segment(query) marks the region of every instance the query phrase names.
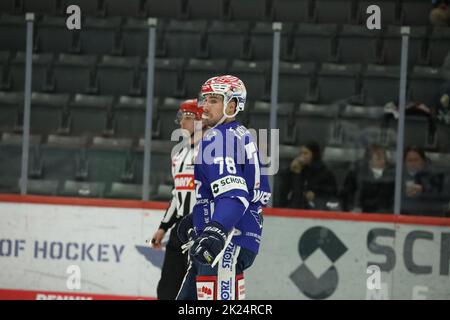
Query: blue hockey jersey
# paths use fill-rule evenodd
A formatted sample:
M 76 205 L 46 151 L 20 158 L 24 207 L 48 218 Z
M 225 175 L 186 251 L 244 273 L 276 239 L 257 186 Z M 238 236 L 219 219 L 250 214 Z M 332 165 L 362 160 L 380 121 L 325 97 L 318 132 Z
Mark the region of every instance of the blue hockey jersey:
M 195 158 L 194 172 L 196 188 L 196 203 L 193 209 L 193 218 L 195 229 L 199 235 L 207 224 L 212 221 L 217 221 L 229 232 L 234 232 L 232 243 L 257 253 L 259 249 L 263 226 L 262 207 L 268 204 L 271 194 L 267 175 L 262 174 L 261 162 L 256 144 L 249 131 L 235 120 L 207 130 L 198 146 Z

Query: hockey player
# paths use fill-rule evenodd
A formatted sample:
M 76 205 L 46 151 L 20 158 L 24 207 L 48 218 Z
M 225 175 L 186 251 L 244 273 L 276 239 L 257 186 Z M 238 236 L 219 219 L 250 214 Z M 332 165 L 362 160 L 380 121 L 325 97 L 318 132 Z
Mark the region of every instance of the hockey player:
M 194 164 L 194 130 L 195 123 L 201 123 L 202 108 L 198 107 L 197 100 L 186 100 L 181 104 L 178 112 L 176 121 L 180 126 L 180 128 L 188 131 L 190 135 L 190 145 L 183 148 L 172 157 L 172 174 L 174 181 L 173 197 L 169 207 L 166 211 L 158 229 L 155 233 L 152 239 L 152 246 L 157 249 L 161 248 L 161 242 L 168 230 L 172 227 L 169 240 L 167 244 L 161 277 L 157 289 L 157 297 L 161 300 L 174 300 L 180 288 L 188 264 L 187 254 L 182 253 L 181 249 L 181 245 L 176 232 L 179 220 L 190 213 L 195 203 Z
M 232 300 L 245 298 L 245 290 L 243 271 L 251 266 L 258 252 L 262 233 L 262 207 L 267 204 L 271 195 L 267 176 L 262 175 L 261 164 L 255 142 L 247 129 L 234 119 L 239 111 L 243 111 L 246 100 L 246 89 L 243 82 L 237 77 L 226 75 L 211 78 L 202 85 L 200 97 L 203 108 L 203 121 L 209 129 L 205 132 L 196 154 L 195 164 L 196 202 L 192 213 L 181 220 L 178 230 L 178 235 L 185 248 L 189 248 L 190 260 L 189 267 L 177 299 L 182 300 Z

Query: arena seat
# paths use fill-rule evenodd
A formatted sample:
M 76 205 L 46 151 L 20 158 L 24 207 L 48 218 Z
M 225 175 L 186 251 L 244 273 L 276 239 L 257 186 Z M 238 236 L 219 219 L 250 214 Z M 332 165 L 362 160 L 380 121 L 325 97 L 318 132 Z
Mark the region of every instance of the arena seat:
M 188 2 L 187 9 L 188 13 L 187 14 L 190 19 L 199 20 L 199 19 L 210 20 L 220 20 L 224 19 L 225 11 L 225 0 L 189 0 Z
M 79 135 L 102 134 L 107 127 L 107 118 L 111 111 L 114 97 L 109 95 L 102 96 L 96 95 L 76 94 L 73 99 L 69 104 L 69 108 L 71 120 L 71 133 L 75 135 Z
M 43 91 L 48 87 L 50 79 L 49 75 L 49 71 L 52 64 L 54 60 L 54 54 L 33 54 L 32 59 L 32 90 L 39 91 Z M 24 90 L 25 84 L 25 52 L 18 52 L 15 57 L 11 62 L 10 67 L 10 74 L 11 78 L 12 90 L 19 91 Z
M 333 103 L 337 100 L 347 99 L 356 96 L 360 94 L 359 87 L 360 74 L 362 68 L 360 64 L 339 64 L 323 63 L 318 72 L 318 79 L 319 101 L 322 103 Z
M 105 0 L 105 8 L 107 16 L 126 16 L 130 17 L 137 16 L 146 16 L 146 0 L 127 0 L 126 2 L 121 0 Z
M 382 53 L 384 62 L 387 64 L 393 65 L 400 64 L 402 43 L 401 30 L 401 26 L 388 26 L 387 31 L 383 37 Z M 411 27 L 408 48 L 408 65 L 413 65 L 421 62 L 426 54 L 424 54 L 425 39 L 427 38 L 427 27 Z
M 164 40 L 165 49 L 169 57 L 178 57 L 191 58 L 200 57 L 202 50 L 205 50 L 206 43 L 204 39 L 206 39 L 206 28 L 207 26 L 206 21 L 186 21 L 170 20 L 165 31 Z
M 353 18 L 353 13 L 355 4 L 355 0 L 315 0 L 315 5 L 314 18 L 316 22 L 321 23 L 350 23 Z
M 402 24 L 412 26 L 414 25 L 419 26 L 428 25 L 430 21 L 429 20 L 429 14 L 432 8 L 431 1 L 413 0 L 402 0 L 402 13 L 401 11 Z
M 298 103 L 307 99 L 311 92 L 312 82 L 315 77 L 316 67 L 316 63 L 304 62 L 289 62 L 281 61 L 280 64 L 279 89 L 279 102 L 294 102 Z
M 37 1 L 33 0 L 23 0 L 23 4 L 24 10 L 25 12 L 29 12 L 45 14 L 56 14 L 58 7 L 57 9 L 58 0 L 41 0 Z
M 111 54 L 121 50 L 119 39 L 117 34 L 122 23 L 121 17 L 96 18 L 87 16 L 83 24 L 83 26 L 80 31 L 80 51 L 84 54 Z
M 300 23 L 294 33 L 294 43 L 295 57 L 296 61 L 320 62 L 329 61 L 333 58 L 335 47 L 335 38 L 337 33 L 338 27 L 336 24 L 310 24 Z
M 25 51 L 26 47 L 26 24 L 25 19 L 23 15 L 14 15 L 0 14 L 0 50 L 7 50 L 12 52 L 19 51 Z
M 332 135 L 333 125 L 338 115 L 339 109 L 337 105 L 320 105 L 308 103 L 301 103 L 297 109 L 295 114 L 296 120 L 296 143 L 297 145 L 308 142 L 313 140 L 318 142 L 320 145 L 325 146 L 330 142 Z
M 352 63 L 356 62 L 363 63 L 374 63 L 380 60 L 380 56 L 379 49 L 381 45 L 381 32 L 377 30 L 368 30 L 365 26 L 355 25 L 343 25 L 338 37 L 338 60 L 342 63 Z
M 45 173 L 44 175 L 45 179 L 58 181 L 75 179 L 77 172 L 77 161 L 81 156 L 82 152 L 88 145 L 88 137 L 72 136 L 63 136 L 52 134 L 47 136 L 47 141 L 42 145 L 41 150 Z
M 31 120 L 30 124 L 32 133 L 47 135 L 56 133 L 62 124 L 63 114 L 67 109 L 70 98 L 69 94 L 52 94 L 36 92 L 33 92 L 31 98 Z
M 96 198 L 103 197 L 106 185 L 104 183 L 90 182 L 85 182 L 69 180 L 64 182 L 62 187 L 60 191 L 59 190 L 59 195 L 63 196 L 80 197 Z
M 154 88 L 154 96 L 165 97 L 176 95 L 182 90 L 182 77 L 184 64 L 184 60 L 177 58 L 173 59 L 167 58 L 162 58 L 158 59 L 155 59 Z M 147 66 L 145 65 L 141 67 L 140 74 L 141 79 L 143 88 L 146 88 L 147 84 Z
M 218 74 L 225 74 L 227 69 L 227 60 L 217 60 L 219 59 L 209 60 L 189 59 L 189 60 L 184 70 L 184 83 L 186 95 L 189 97 L 197 97 L 203 83 L 213 75 Z
M 46 15 L 40 20 L 36 22 L 36 40 L 40 52 L 63 53 L 69 53 L 76 50 L 75 45 L 77 32 L 68 29 L 66 25 L 67 17 L 59 17 Z
M 306 22 L 310 20 L 310 8 L 312 4 L 312 0 L 273 0 L 273 21 L 290 22 Z
M 133 199 L 140 200 L 142 197 L 142 190 L 143 188 L 141 184 L 135 184 L 127 183 L 115 182 L 111 184 L 111 186 L 110 191 L 105 195 L 109 198 L 124 199 Z
M 230 73 L 240 78 L 244 82 L 247 89 L 248 94 L 248 98 L 253 100 L 258 99 L 263 99 L 268 96 L 269 92 L 269 84 L 268 80 L 267 75 L 270 69 L 270 61 L 255 61 L 233 60 L 229 69 Z
M 430 52 L 430 63 L 434 66 L 440 67 L 444 62 L 445 58 L 450 51 L 450 28 L 444 27 L 434 27 L 431 35 L 429 40 Z
M 234 22 L 213 21 L 207 30 L 207 48 L 209 56 L 214 59 L 239 59 L 248 55 L 248 49 L 246 46 L 246 41 L 248 41 L 250 26 L 249 22 L 238 21 Z
M 0 132 L 12 131 L 16 125 L 19 111 L 23 106 L 23 102 L 24 98 L 23 96 L 23 92 L 10 92 L 0 91 Z
M 118 95 L 131 93 L 139 89 L 139 83 L 135 83 L 139 73 L 140 58 L 136 57 L 121 57 L 105 55 L 101 59 L 97 66 L 97 77 L 99 92 L 102 94 L 111 94 Z
M 229 5 L 230 15 L 231 19 L 238 21 L 263 21 L 268 20 L 271 14 L 270 9 L 270 1 L 266 0 L 248 0 L 244 1 L 238 0 L 230 0 Z
M 444 81 L 442 74 L 440 69 L 438 68 L 419 66 L 414 66 L 409 81 L 409 95 L 411 100 L 413 101 L 425 103 L 429 107 L 433 106 L 433 100 L 437 92 L 439 87 Z
M 114 105 L 113 109 L 115 125 L 115 135 L 118 137 L 139 137 L 144 136 L 145 130 L 146 104 L 146 99 L 143 97 L 119 96 L 117 101 Z M 159 99 L 156 96 L 153 101 L 153 125 L 154 137 L 159 134 L 159 128 L 157 108 Z
M 388 102 L 398 100 L 399 93 L 399 88 L 400 66 L 388 66 L 369 64 L 363 72 L 363 92 L 366 104 L 370 104 L 383 105 Z
M 168 0 L 164 1 L 164 5 L 160 0 L 147 0 L 147 12 L 149 17 L 166 18 L 177 19 L 181 17 L 183 12 L 182 4 L 182 0 Z
M 55 86 L 55 91 L 61 93 L 84 93 L 89 91 L 90 87 L 92 87 L 92 83 L 91 79 L 97 59 L 96 55 L 82 55 L 60 54 L 55 63 L 53 69 L 53 82 Z

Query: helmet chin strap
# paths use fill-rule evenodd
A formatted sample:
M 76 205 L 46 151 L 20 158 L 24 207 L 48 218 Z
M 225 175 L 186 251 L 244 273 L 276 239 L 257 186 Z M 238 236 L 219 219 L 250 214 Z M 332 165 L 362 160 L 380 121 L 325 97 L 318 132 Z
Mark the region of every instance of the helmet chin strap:
M 228 103 L 224 103 L 223 108 L 223 114 L 222 118 L 211 128 L 213 129 L 222 124 L 228 118 L 233 118 L 237 115 L 239 111 L 236 105 L 236 110 L 234 114 L 232 115 L 227 115 L 226 110 L 226 109 L 228 105 L 229 101 L 226 102 Z

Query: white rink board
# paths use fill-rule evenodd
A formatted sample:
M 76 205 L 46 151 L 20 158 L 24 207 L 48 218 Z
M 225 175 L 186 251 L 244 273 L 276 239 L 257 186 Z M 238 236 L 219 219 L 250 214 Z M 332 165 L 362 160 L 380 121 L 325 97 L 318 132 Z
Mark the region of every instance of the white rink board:
M 266 217 L 265 221 L 261 252 L 253 266 L 246 275 L 248 299 L 310 299 L 303 291 L 321 293 L 324 299 L 385 299 L 450 299 L 450 278 L 449 274 L 450 246 L 450 227 L 440 227 L 387 223 L 326 220 L 299 218 Z M 322 253 L 323 249 L 316 249 L 310 256 L 303 260 L 299 254 L 299 241 L 302 235 L 313 227 L 324 227 L 332 231 L 346 247 L 347 251 L 333 263 Z M 389 272 L 381 272 L 380 280 L 381 288 L 368 289 L 367 280 L 372 274 L 367 273 L 367 266 L 377 264 L 384 264 L 387 258 L 373 247 L 373 241 L 367 241 L 376 229 L 390 230 L 395 236 L 379 236 L 374 240 L 378 245 L 386 246 L 390 252 L 390 257 L 395 256 L 395 263 Z M 301 264 L 305 264 L 316 273 L 315 278 L 319 279 L 333 264 L 337 271 L 337 285 L 318 289 L 319 282 L 313 279 L 302 290 L 291 280 L 290 276 Z M 418 265 L 419 269 L 411 267 L 411 256 L 413 264 Z M 326 242 L 327 232 L 320 236 Z M 433 239 L 422 239 L 422 237 L 432 237 Z M 371 242 L 371 251 L 367 246 Z
M 0 288 L 11 289 L 40 290 L 63 292 L 76 292 L 133 296 L 156 297 L 156 288 L 160 275 L 160 265 L 164 252 L 145 248 L 145 240 L 151 237 L 159 225 L 163 211 L 155 210 L 112 208 L 58 205 L 42 205 L 7 203 L 0 203 L 0 237 L 2 241 L 0 261 L 2 271 L 0 275 Z M 69 265 L 78 265 L 81 269 L 81 290 L 70 291 L 66 284 L 69 276 L 66 272 Z M 6 239 L 15 247 L 10 253 Z M 19 245 L 23 250 L 16 250 L 16 241 L 20 241 Z M 136 245 L 141 247 L 140 253 Z
M 265 216 L 261 251 L 254 264 L 246 273 L 246 295 L 248 299 L 360 299 L 372 298 L 405 299 L 419 298 L 434 299 L 450 299 L 450 227 L 398 224 L 387 222 L 371 222 Z M 90 293 L 123 296 L 155 297 L 164 252 L 145 247 L 144 241 L 152 236 L 158 226 L 163 214 L 163 210 L 132 209 L 0 202 L 0 263 L 2 270 L 0 274 L 0 289 Z M 381 273 L 381 289 L 367 289 L 368 265 L 385 264 L 388 259 L 390 271 Z M 67 269 L 71 264 L 81 267 L 81 289 L 73 291 L 67 288 Z M 302 250 L 307 252 L 304 259 L 299 256 L 299 239 L 307 236 L 311 238 L 302 241 Z M 295 284 L 291 276 L 297 268 L 302 289 Z M 342 243 L 340 253 L 339 246 L 331 233 Z M 305 277 L 305 269 L 310 271 L 309 277 Z M 327 254 L 335 257 L 332 263 Z M 324 282 L 320 281 L 323 277 L 327 277 Z

